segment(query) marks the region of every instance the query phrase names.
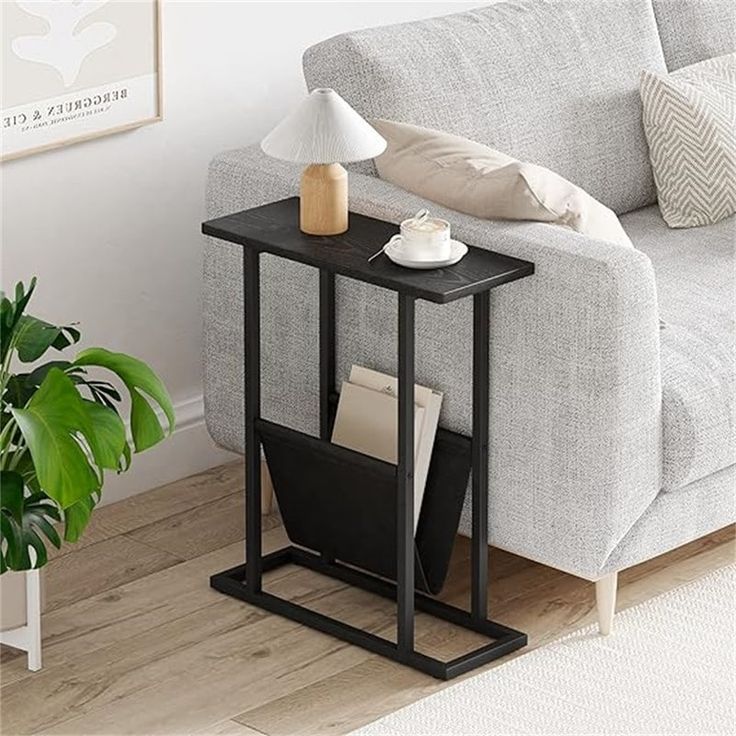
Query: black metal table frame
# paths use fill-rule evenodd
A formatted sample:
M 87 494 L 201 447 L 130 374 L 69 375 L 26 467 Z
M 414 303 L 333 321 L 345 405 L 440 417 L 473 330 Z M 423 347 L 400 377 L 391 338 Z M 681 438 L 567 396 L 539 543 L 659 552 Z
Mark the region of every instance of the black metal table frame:
M 397 579 L 395 583 L 301 548 L 290 546 L 262 556 L 260 449 L 257 422 L 260 418 L 260 250 L 255 244 L 244 247 L 245 415 L 246 517 L 245 564 L 213 575 L 210 580 L 212 588 L 441 679 L 451 679 L 526 645 L 527 635 L 487 619 L 488 557 L 488 442 L 489 420 L 489 290 L 473 294 L 472 481 L 471 604 L 470 613 L 414 590 L 414 507 L 413 480 L 414 470 L 415 296 L 398 292 L 398 362 Z M 262 590 L 262 574 L 286 564 L 296 564 L 398 602 L 396 643 Z M 494 639 L 489 643 L 447 662 L 414 650 L 414 619 L 415 609 Z M 320 267 L 320 334 L 319 343 L 320 371 L 320 438 L 330 439 L 330 396 L 335 390 L 335 273 Z

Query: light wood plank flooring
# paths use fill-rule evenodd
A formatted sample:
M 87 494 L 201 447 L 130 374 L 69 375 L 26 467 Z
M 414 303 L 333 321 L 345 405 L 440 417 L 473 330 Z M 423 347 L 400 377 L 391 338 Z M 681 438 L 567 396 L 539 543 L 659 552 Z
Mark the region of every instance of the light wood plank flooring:
M 3 734 L 342 734 L 448 685 L 219 594 L 208 588 L 208 575 L 243 561 L 243 476 L 241 463 L 218 468 L 98 510 L 83 541 L 55 553 L 46 571 L 46 612 L 44 616 L 44 670 L 30 674 L 25 668 L 25 657 L 7 648 L 0 658 L 0 724 Z M 595 620 L 592 584 L 501 551 L 491 550 L 491 609 L 495 618 L 529 633 L 528 651 Z M 621 574 L 618 607 L 631 606 L 731 562 L 735 555 L 734 528 L 728 528 Z M 267 576 L 267 588 L 385 636 L 394 636 L 393 604 L 305 570 L 284 567 Z M 417 647 L 445 658 L 477 645 L 475 636 L 421 615 L 417 621 Z M 458 538 L 443 599 L 466 606 L 469 551 L 467 540 Z M 277 516 L 264 517 L 264 549 L 268 552 L 287 541 Z

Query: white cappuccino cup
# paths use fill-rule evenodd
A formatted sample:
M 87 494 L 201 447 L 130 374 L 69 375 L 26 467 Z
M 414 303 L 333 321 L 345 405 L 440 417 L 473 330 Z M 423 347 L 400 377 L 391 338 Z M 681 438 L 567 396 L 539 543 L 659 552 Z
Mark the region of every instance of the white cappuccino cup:
M 450 223 L 445 220 L 429 217 L 428 210 L 422 210 L 413 217 L 403 221 L 400 225 L 400 233 L 392 236 L 390 243 L 395 251 L 404 259 L 418 261 L 438 261 L 450 259 L 451 252 Z

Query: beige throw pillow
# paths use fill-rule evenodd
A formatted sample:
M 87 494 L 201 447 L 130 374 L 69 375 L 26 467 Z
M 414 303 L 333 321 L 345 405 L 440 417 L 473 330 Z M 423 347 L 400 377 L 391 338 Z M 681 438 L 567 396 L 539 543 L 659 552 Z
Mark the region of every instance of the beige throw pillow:
M 374 161 L 380 177 L 404 189 L 449 208 L 484 219 L 533 220 L 564 226 L 591 237 L 633 247 L 614 212 L 597 201 L 583 190 L 546 168 L 517 160 L 487 146 L 462 137 L 413 125 L 375 118 L 371 123 L 388 142 L 386 151 Z
M 729 54 L 683 68 L 664 76 L 646 71 L 641 73 L 640 90 L 643 106 L 643 123 L 649 147 L 661 214 L 670 227 L 681 228 L 711 224 L 736 213 L 736 54 Z

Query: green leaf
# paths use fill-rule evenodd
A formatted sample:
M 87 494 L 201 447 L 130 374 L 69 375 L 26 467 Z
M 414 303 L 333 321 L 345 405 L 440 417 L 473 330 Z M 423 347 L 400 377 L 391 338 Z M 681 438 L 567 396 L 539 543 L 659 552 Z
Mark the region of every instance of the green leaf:
M 24 547 L 23 546 L 22 564 L 24 569 L 36 569 L 45 566 L 48 560 L 46 548 L 43 542 L 34 530 L 24 530 L 22 538 Z M 35 562 L 29 553 L 29 547 L 35 551 Z
M 13 375 L 9 378 L 3 399 L 14 407 L 23 408 L 41 384 L 50 370 L 56 367 L 68 374 L 74 383 L 85 383 L 85 379 L 80 374 L 84 374 L 84 369 L 73 365 L 68 361 L 50 361 L 38 366 L 32 372 Z
M 2 476 L 2 481 L 4 488 L 8 484 L 14 487 L 15 492 L 20 487 L 21 508 L 19 516 L 5 505 L 6 496 L 3 492 L 3 503 L 0 509 L 0 573 L 9 569 L 16 570 L 26 570 L 45 565 L 48 558 L 43 536 L 58 548 L 62 544 L 59 535 L 52 523 L 60 521 L 60 514 L 55 504 L 43 493 L 36 493 L 24 498 L 22 484 L 17 473 L 11 472 Z M 29 550 L 34 550 L 33 558 Z M 18 476 L 12 479 L 9 475 Z
M 29 315 L 22 315 L 17 329 L 16 348 L 19 360 L 25 363 L 33 362 L 42 356 L 54 343 L 61 334 L 61 328 L 55 326 Z
M 122 467 L 124 448 L 126 444 L 125 428 L 123 422 L 115 411 L 101 404 L 88 400 L 82 400 L 92 427 L 92 432 L 88 437 L 88 441 L 98 465 L 102 468 L 117 470 Z
M 26 451 L 24 451 L 15 467 L 15 472 L 20 473 L 23 477 L 23 481 L 29 489 L 35 493 L 40 492 L 41 488 L 38 484 L 38 478 L 36 478 L 36 469 L 33 463 L 33 459 L 27 449 Z
M 20 569 L 19 567 L 22 563 L 22 531 L 20 526 L 12 521 L 13 518 L 0 509 L 0 569 L 3 573 L 9 569 Z
M 0 302 L 0 349 L 2 354 L 0 356 L 0 362 L 4 361 L 5 356 L 9 347 L 12 337 L 13 320 L 15 311 L 13 303 L 5 297 L 3 292 Z
M 53 360 L 38 366 L 27 375 L 27 382 L 32 385 L 38 386 L 42 383 L 49 371 L 53 368 L 58 368 L 68 374 L 82 370 L 75 367 L 71 362 L 62 360 Z
M 26 448 L 17 462 L 15 468 L 15 473 L 20 473 L 23 477 L 23 482 L 28 489 L 34 493 L 38 493 L 42 488 L 38 484 L 38 478 L 36 478 L 36 469 L 33 464 L 33 459 L 30 452 Z
M 15 301 L 11 302 L 5 295 L 4 292 L 0 292 L 0 363 L 4 362 L 9 349 L 24 311 L 33 293 L 36 283 L 36 278 L 32 277 L 27 293 L 22 282 L 17 282 L 15 290 Z
M 44 534 L 58 550 L 61 545 L 61 540 L 58 533 L 53 525 L 49 523 L 40 506 L 26 508 L 25 517 L 29 525 L 33 525 L 43 532 Z
M 0 506 L 3 510 L 7 510 L 13 519 L 19 524 L 22 522 L 23 505 L 24 497 L 24 485 L 22 476 L 18 473 L 13 471 L 3 470 L 0 473 Z
M 137 392 L 131 392 L 131 404 L 130 425 L 136 453 L 149 448 L 160 442 L 164 437 L 164 433 L 157 415 L 146 400 Z
M 13 407 L 22 408 L 30 399 L 36 389 L 34 385 L 29 385 L 27 381 L 29 374 L 18 374 L 10 376 L 7 383 L 5 392 L 3 395 L 3 401 Z
M 123 462 L 118 472 L 124 472 L 128 470 L 130 466 L 132 457 L 131 456 L 131 450 L 127 440 L 123 450 Z
M 79 342 L 81 335 L 80 331 L 71 326 L 61 326 L 59 334 L 51 345 L 58 350 L 62 350 L 71 345 Z
M 75 365 L 104 367 L 115 373 L 125 385 L 131 395 L 131 408 L 130 423 L 135 449 L 138 453 L 156 444 L 165 436 L 158 418 L 149 401 L 155 402 L 164 413 L 168 422 L 168 432 L 173 431 L 175 421 L 173 408 L 169 394 L 160 378 L 143 362 L 126 354 L 112 352 L 102 348 L 90 348 L 80 353 L 74 361 Z
M 122 399 L 120 394 L 114 386 L 108 382 L 104 381 L 83 381 L 90 392 L 94 400 L 107 406 L 114 409 L 114 402 L 121 402 Z
M 118 413 L 116 404 L 123 400 L 118 390 L 110 383 L 106 381 L 90 380 L 76 375 L 72 375 L 72 380 L 79 385 L 85 387 L 89 392 L 92 400 L 109 408 Z M 75 366 L 76 370 L 87 372 L 83 368 Z M 69 370 L 66 374 L 70 375 Z
M 35 317 L 17 313 L 17 306 L 14 310 L 15 325 L 14 329 L 16 333 L 15 344 L 19 360 L 26 363 L 33 362 L 39 358 L 51 347 L 62 350 L 72 344 L 78 342 L 81 336 L 79 331 L 71 326 L 56 326 Z
M 80 538 L 88 524 L 92 512 L 95 506 L 94 499 L 90 496 L 81 500 L 64 510 L 64 539 L 68 542 L 76 542 Z
M 87 455 L 80 444 L 80 439 L 84 438 L 90 446 L 94 430 L 83 400 L 69 377 L 58 368 L 52 368 L 39 388 L 25 408 L 11 410 L 31 453 L 40 487 L 63 508 L 69 507 L 101 486 L 101 479 L 90 464 Z

